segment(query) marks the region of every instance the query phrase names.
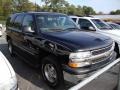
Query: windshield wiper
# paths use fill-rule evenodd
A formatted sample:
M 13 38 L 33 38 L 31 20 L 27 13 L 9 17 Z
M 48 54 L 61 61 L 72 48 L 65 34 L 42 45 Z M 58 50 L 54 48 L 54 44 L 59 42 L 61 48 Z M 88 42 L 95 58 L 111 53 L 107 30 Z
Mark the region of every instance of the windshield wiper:
M 64 30 L 76 30 L 74 31 L 79 30 L 81 29 L 78 28 L 73 27 L 71 28 L 67 28 Z
M 63 31 L 63 29 L 55 28 L 51 29 L 48 30 L 50 30 L 58 32 Z
M 101 29 L 105 30 L 103 29 L 108 29 L 112 30 L 112 28 L 104 27 L 99 28 Z

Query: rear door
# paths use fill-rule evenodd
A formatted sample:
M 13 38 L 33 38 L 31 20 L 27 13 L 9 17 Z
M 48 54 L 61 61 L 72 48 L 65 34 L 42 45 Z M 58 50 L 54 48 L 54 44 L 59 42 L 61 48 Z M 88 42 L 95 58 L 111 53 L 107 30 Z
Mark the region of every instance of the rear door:
M 18 14 L 12 24 L 12 27 L 10 29 L 13 31 L 11 33 L 12 43 L 18 48 L 22 47 L 21 41 L 22 43 L 23 39 L 22 35 L 23 37 L 22 33 L 23 35 L 22 30 L 22 23 L 24 15 L 20 14 L 19 16 Z M 18 49 L 18 51 L 19 51 L 19 50 Z

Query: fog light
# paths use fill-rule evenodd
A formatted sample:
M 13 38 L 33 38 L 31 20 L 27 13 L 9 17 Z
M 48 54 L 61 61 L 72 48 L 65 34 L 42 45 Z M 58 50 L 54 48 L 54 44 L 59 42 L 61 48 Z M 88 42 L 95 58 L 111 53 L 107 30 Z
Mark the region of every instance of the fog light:
M 82 67 L 87 66 L 91 64 L 88 62 L 81 62 L 77 63 L 73 62 L 69 62 L 68 65 L 73 68 L 74 68 Z

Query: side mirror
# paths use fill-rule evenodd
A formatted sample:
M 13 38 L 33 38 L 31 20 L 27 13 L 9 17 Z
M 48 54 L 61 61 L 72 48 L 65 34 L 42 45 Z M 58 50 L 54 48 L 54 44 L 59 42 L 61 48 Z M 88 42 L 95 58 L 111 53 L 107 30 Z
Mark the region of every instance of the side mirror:
M 36 31 L 32 30 L 33 29 L 29 26 L 24 26 L 23 28 L 24 32 L 29 33 L 34 33 Z
M 77 27 L 80 28 L 80 26 L 81 25 L 77 24 Z
M 95 28 L 91 26 L 87 28 L 90 29 L 88 30 L 95 31 Z

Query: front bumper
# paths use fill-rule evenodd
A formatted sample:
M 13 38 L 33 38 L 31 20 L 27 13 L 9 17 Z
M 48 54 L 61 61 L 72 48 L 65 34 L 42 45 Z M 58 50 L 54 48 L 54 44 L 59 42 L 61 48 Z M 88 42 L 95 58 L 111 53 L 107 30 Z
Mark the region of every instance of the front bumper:
M 80 75 L 92 73 L 92 72 L 97 70 L 103 67 L 104 67 L 116 59 L 116 53 L 114 52 L 111 56 L 106 59 L 105 59 L 100 62 L 93 64 L 89 65 L 91 66 L 77 68 L 72 68 L 67 65 L 63 65 L 63 70 L 68 73 L 74 75 Z

